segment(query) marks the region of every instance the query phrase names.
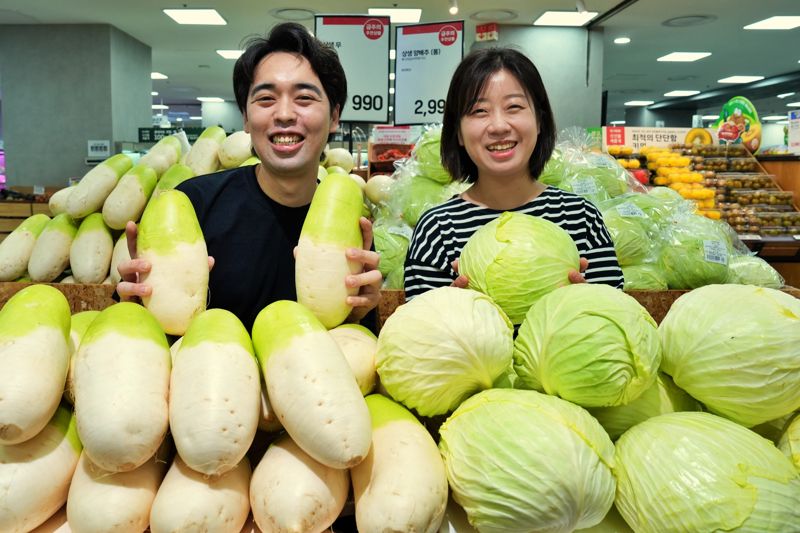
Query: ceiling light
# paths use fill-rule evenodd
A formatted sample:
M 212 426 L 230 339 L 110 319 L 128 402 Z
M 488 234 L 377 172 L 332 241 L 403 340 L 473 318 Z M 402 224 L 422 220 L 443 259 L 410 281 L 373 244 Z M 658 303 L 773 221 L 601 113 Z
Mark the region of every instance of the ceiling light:
M 168 76 L 159 72 L 151 72 L 151 80 L 161 80 L 168 79 Z
M 578 27 L 583 26 L 598 15 L 598 13 L 589 11 L 584 12 L 570 11 L 547 11 L 534 21 L 533 25 L 538 26 L 571 26 Z
M 640 100 L 634 100 L 630 101 L 624 103 L 625 106 L 646 106 L 650 105 L 654 103 L 654 101 Z
M 170 108 L 166 105 L 160 104 L 153 104 L 151 107 L 151 109 L 156 110 L 165 110 Z
M 631 39 L 628 37 L 619 37 L 614 39 L 614 43 L 617 44 L 627 44 L 631 42 Z
M 202 120 L 202 116 L 190 116 L 189 118 L 192 120 Z
M 700 93 L 700 91 L 694 90 L 674 90 L 664 94 L 664 96 L 669 97 L 683 97 L 692 96 Z
M 395 80 L 396 76 L 394 72 L 393 72 L 389 74 L 389 79 L 391 80 Z
M 389 52 L 389 56 L 390 60 L 395 60 L 396 58 L 396 50 L 394 49 L 390 49 Z
M 151 96 L 158 96 L 159 93 L 156 91 L 151 91 Z
M 717 120 L 719 117 L 719 115 L 703 115 L 702 118 L 704 120 Z
M 186 25 L 226 25 L 227 23 L 215 9 L 164 9 L 163 12 L 179 24 Z
M 674 52 L 658 58 L 657 61 L 662 62 L 693 62 L 702 59 L 711 55 L 709 52 Z
M 789 107 L 800 107 L 800 101 L 796 102 L 789 103 L 786 105 Z
M 234 60 L 239 58 L 244 52 L 244 50 L 216 50 L 216 53 L 226 59 L 232 59 Z
M 382 16 L 390 16 L 390 23 L 416 23 L 420 21 L 422 9 L 413 8 L 369 8 L 367 12 L 371 15 Z
M 622 120 L 617 120 L 619 121 L 611 121 L 610 124 L 613 125 L 622 125 L 626 124 L 626 121 Z
M 449 12 L 452 16 L 458 14 L 459 9 L 458 7 L 457 0 L 450 0 L 449 3 L 450 3 Z
M 789 30 L 800 27 L 800 16 L 774 16 L 743 27 L 748 30 Z
M 762 121 L 767 121 L 784 120 L 786 119 L 786 115 L 772 115 L 770 116 L 766 116 L 761 118 Z
M 736 75 L 732 76 L 718 80 L 718 83 L 726 83 L 730 84 L 745 83 L 749 83 L 757 81 L 764 79 L 764 76 L 748 76 Z
M 784 125 L 788 125 L 790 121 L 786 120 L 784 121 L 775 122 L 775 124 Z
M 789 93 L 784 93 L 777 95 L 777 98 L 783 99 L 796 94 L 795 92 L 787 92 Z
M 178 122 L 183 122 L 184 119 L 180 117 L 177 117 L 176 120 Z
M 197 100 L 201 102 L 216 103 L 220 103 L 224 102 L 224 99 L 219 97 L 197 97 Z

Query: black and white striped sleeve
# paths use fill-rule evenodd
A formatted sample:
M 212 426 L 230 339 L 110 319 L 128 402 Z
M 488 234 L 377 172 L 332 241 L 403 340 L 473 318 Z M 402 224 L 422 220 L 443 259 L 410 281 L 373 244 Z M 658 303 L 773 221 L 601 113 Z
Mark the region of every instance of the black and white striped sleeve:
M 611 237 L 603 221 L 602 215 L 594 205 L 587 201 L 586 214 L 586 240 L 589 248 L 581 251 L 581 256 L 588 260 L 588 268 L 583 274 L 588 283 L 600 283 L 609 285 L 619 289 L 623 288 L 624 281 L 622 270 L 619 264 Z
M 451 285 L 457 275 L 453 270 L 448 260 L 445 248 L 442 241 L 442 231 L 436 218 L 431 216 L 423 216 L 415 229 L 411 240 L 406 258 L 404 270 L 405 278 L 405 296 L 407 300 L 432 289 Z

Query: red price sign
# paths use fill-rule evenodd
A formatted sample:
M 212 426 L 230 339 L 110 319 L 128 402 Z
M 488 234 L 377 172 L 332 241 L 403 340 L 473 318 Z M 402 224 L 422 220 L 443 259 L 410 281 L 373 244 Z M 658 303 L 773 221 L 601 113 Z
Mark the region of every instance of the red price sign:
M 457 41 L 458 34 L 457 30 L 452 26 L 448 25 L 443 27 L 439 30 L 439 34 L 438 38 L 440 43 L 445 46 L 449 46 L 453 44 Z
M 374 19 L 370 19 L 365 22 L 363 28 L 364 34 L 368 39 L 372 40 L 376 40 L 383 36 L 384 32 L 384 24 L 380 20 Z

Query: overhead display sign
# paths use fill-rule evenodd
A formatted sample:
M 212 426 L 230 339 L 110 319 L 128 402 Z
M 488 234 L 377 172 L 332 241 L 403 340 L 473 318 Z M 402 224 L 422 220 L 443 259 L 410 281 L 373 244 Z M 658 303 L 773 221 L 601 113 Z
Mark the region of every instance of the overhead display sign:
M 795 154 L 800 155 L 800 111 L 790 111 L 789 116 L 788 114 L 789 119 L 787 141 L 788 147 L 790 152 Z
M 644 146 L 668 148 L 673 144 L 691 143 L 690 128 L 665 128 L 645 127 L 603 126 L 602 149 L 607 152 L 608 146 L 631 146 L 636 153 Z M 716 132 L 706 130 L 708 134 L 708 144 L 717 144 Z
M 420 24 L 397 27 L 395 42 L 396 53 L 395 68 L 394 123 L 398 125 L 423 124 L 442 121 L 445 101 L 450 79 L 463 57 L 464 45 L 463 33 L 464 25 L 463 21 L 451 21 L 442 23 Z
M 376 16 L 326 15 L 315 16 L 315 34 L 318 39 L 332 47 L 338 53 L 340 61 L 346 74 L 348 87 L 348 99 L 340 117 L 341 122 L 354 122 L 387 123 L 389 119 L 389 80 L 390 18 Z

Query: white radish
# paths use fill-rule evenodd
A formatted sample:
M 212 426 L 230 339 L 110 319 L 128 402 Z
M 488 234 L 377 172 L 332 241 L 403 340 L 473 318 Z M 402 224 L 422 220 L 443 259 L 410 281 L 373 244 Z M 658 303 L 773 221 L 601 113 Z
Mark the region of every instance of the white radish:
M 208 174 L 215 172 L 220 168 L 220 161 L 218 156 L 219 148 L 227 136 L 223 128 L 216 126 L 212 126 L 207 128 L 200 134 L 187 155 L 185 162 L 186 166 L 190 167 L 196 176 Z
M 69 368 L 64 393 L 64 399 L 68 401 L 71 405 L 74 405 L 73 383 L 74 377 L 74 357 L 79 347 L 82 338 L 92 321 L 99 315 L 100 311 L 96 310 L 89 310 L 74 314 L 71 319 L 70 334 L 70 341 L 71 351 Z
M 4 533 L 24 533 L 32 530 L 44 522 L 66 503 L 70 482 L 81 452 L 81 444 L 78 438 L 72 413 L 64 407 L 59 407 L 53 417 L 40 433 L 28 441 L 14 445 L 0 445 L 0 530 Z
M 195 177 L 194 171 L 186 165 L 179 163 L 172 166 L 162 175 L 155 188 L 152 195 L 152 199 L 156 197 L 166 190 L 174 189 L 179 184 L 191 178 Z
M 55 288 L 45 285 L 31 285 L 23 289 L 10 298 L 0 312 L 0 444 L 17 444 L 32 438 L 46 426 L 59 405 L 67 375 L 71 346 L 69 334 L 70 322 L 69 304 L 63 294 Z
M 138 256 L 150 262 L 151 270 L 141 276 L 140 282 L 149 285 L 152 290 L 151 295 L 142 298 L 143 304 L 156 318 L 166 333 L 173 335 L 183 335 L 194 317 L 206 309 L 209 273 L 207 249 L 199 223 L 190 200 L 183 192 L 172 190 L 163 193 L 149 203 L 145 211 L 138 229 Z
M 121 263 L 131 259 L 129 250 L 127 244 L 127 238 L 124 232 L 117 240 L 112 251 L 112 254 L 110 268 L 110 275 L 112 284 L 117 285 L 121 280 L 121 275 L 119 272 L 118 268 Z
M 177 163 L 180 158 L 182 149 L 180 141 L 174 134 L 163 138 L 157 143 L 143 156 L 139 160 L 139 165 L 144 165 L 152 169 L 155 173 L 157 177 L 161 176 L 168 168 Z
M 411 531 L 423 533 L 435 533 L 443 520 L 448 498 L 448 484 L 444 464 L 436 444 L 426 429 L 408 410 L 384 396 L 370 395 L 366 400 L 372 418 L 373 428 L 372 446 L 368 457 L 360 464 L 351 469 L 356 511 L 356 521 L 359 532 L 366 533 L 389 531 Z
M 163 458 L 153 457 L 132 471 L 113 473 L 101 469 L 90 460 L 84 451 L 81 455 L 70 485 L 67 503 L 67 517 L 72 533 L 140 533 L 148 527 L 151 508 L 160 484 L 167 469 L 167 465 Z
M 66 510 L 66 506 L 62 506 L 59 510 L 50 517 L 43 523 L 30 533 L 73 533 L 67 522 Z
M 108 226 L 113 229 L 120 230 L 124 229 L 128 221 L 138 222 L 153 192 L 158 178 L 155 170 L 141 163 L 135 166 L 122 177 L 104 202 L 102 210 L 102 216 Z
M 36 241 L 50 219 L 46 214 L 36 214 L 27 218 L 0 243 L 0 282 L 12 281 L 24 275 Z
M 252 148 L 250 134 L 243 131 L 237 131 L 227 137 L 222 143 L 219 149 L 218 155 L 222 168 L 228 169 L 238 167 L 245 161 L 252 156 Z
M 253 473 L 250 485 L 250 502 L 254 519 L 261 530 L 274 533 L 320 533 L 334 523 L 344 507 L 349 490 L 349 474 L 347 470 L 331 468 L 319 463 L 302 450 L 290 437 L 285 435 L 269 447 Z
M 298 301 L 312 311 L 328 330 L 342 323 L 353 309 L 346 301 L 347 297 L 357 294 L 358 288 L 348 288 L 344 281 L 349 275 L 361 272 L 363 266 L 357 261 L 349 260 L 345 254 L 349 248 L 362 248 L 363 240 L 359 221 L 364 200 L 360 187 L 346 175 L 330 174 L 317 188 L 301 231 L 296 254 L 295 278 Z
M 390 196 L 390 191 L 394 180 L 389 176 L 379 174 L 370 177 L 367 181 L 364 190 L 365 195 L 372 203 L 376 205 L 389 200 Z
M 350 173 L 349 176 L 362 190 L 363 191 L 366 185 L 366 181 L 359 175 Z
M 271 405 L 283 426 L 295 442 L 307 453 L 321 463 L 333 468 L 349 468 L 361 462 L 369 450 L 371 435 L 370 419 L 366 404 L 346 359 L 329 333 L 310 311 L 298 303 L 284 300 L 270 304 L 257 315 L 253 328 L 253 342 L 264 376 Z
M 75 284 L 76 282 L 74 276 L 70 275 L 66 276 L 59 281 L 59 283 L 66 284 Z
M 254 438 L 260 418 L 260 374 L 250 338 L 244 326 L 234 314 L 224 309 L 210 309 L 195 317 L 182 339 L 180 348 L 175 357 L 170 382 L 169 411 L 170 427 L 179 455 L 190 468 L 207 475 L 220 475 L 235 467 L 244 457 Z
M 132 160 L 127 155 L 117 154 L 107 159 L 85 174 L 68 196 L 66 204 L 66 213 L 77 219 L 83 218 L 91 213 L 100 211 L 107 197 L 112 191 L 121 177 L 132 167 Z
M 239 533 L 247 520 L 250 507 L 248 493 L 250 483 L 251 469 L 248 460 L 244 459 L 233 469 L 220 476 L 205 476 L 191 469 L 181 460 L 180 456 L 176 456 L 173 463 L 159 489 L 152 507 L 150 517 L 150 529 L 152 533 L 182 533 L 186 532 Z
M 68 197 L 77 185 L 71 185 L 57 191 L 49 198 L 48 206 L 52 216 L 55 216 L 62 213 L 66 213 Z
M 349 174 L 354 167 L 355 163 L 351 153 L 346 148 L 334 148 L 325 150 L 325 157 L 324 166 L 329 167 L 335 166 L 340 167 L 344 170 L 344 174 Z
M 78 429 L 88 457 L 100 468 L 113 472 L 133 470 L 152 457 L 164 439 L 168 426 L 168 394 L 170 367 L 169 348 L 164 333 L 152 315 L 144 308 L 128 301 L 107 307 L 92 322 L 84 335 L 74 360 L 74 393 Z
M 60 214 L 51 219 L 44 228 L 35 243 L 28 262 L 28 272 L 32 280 L 38 282 L 53 282 L 69 265 L 71 245 L 78 231 L 78 227 L 74 220 L 67 214 Z
M 353 324 L 344 324 L 329 331 L 344 355 L 354 375 L 363 395 L 369 394 L 374 388 L 377 380 L 376 361 L 375 357 L 377 350 L 377 337 L 369 330 L 361 325 Z
M 268 397 L 267 388 L 262 375 L 261 382 L 261 412 L 258 427 L 259 430 L 269 433 L 277 432 L 283 429 L 283 428 L 274 410 L 271 405 Z
M 102 215 L 98 213 L 93 213 L 83 219 L 70 249 L 70 264 L 73 275 L 77 283 L 92 284 L 99 284 L 108 277 L 114 243 L 110 230 L 106 225 Z

